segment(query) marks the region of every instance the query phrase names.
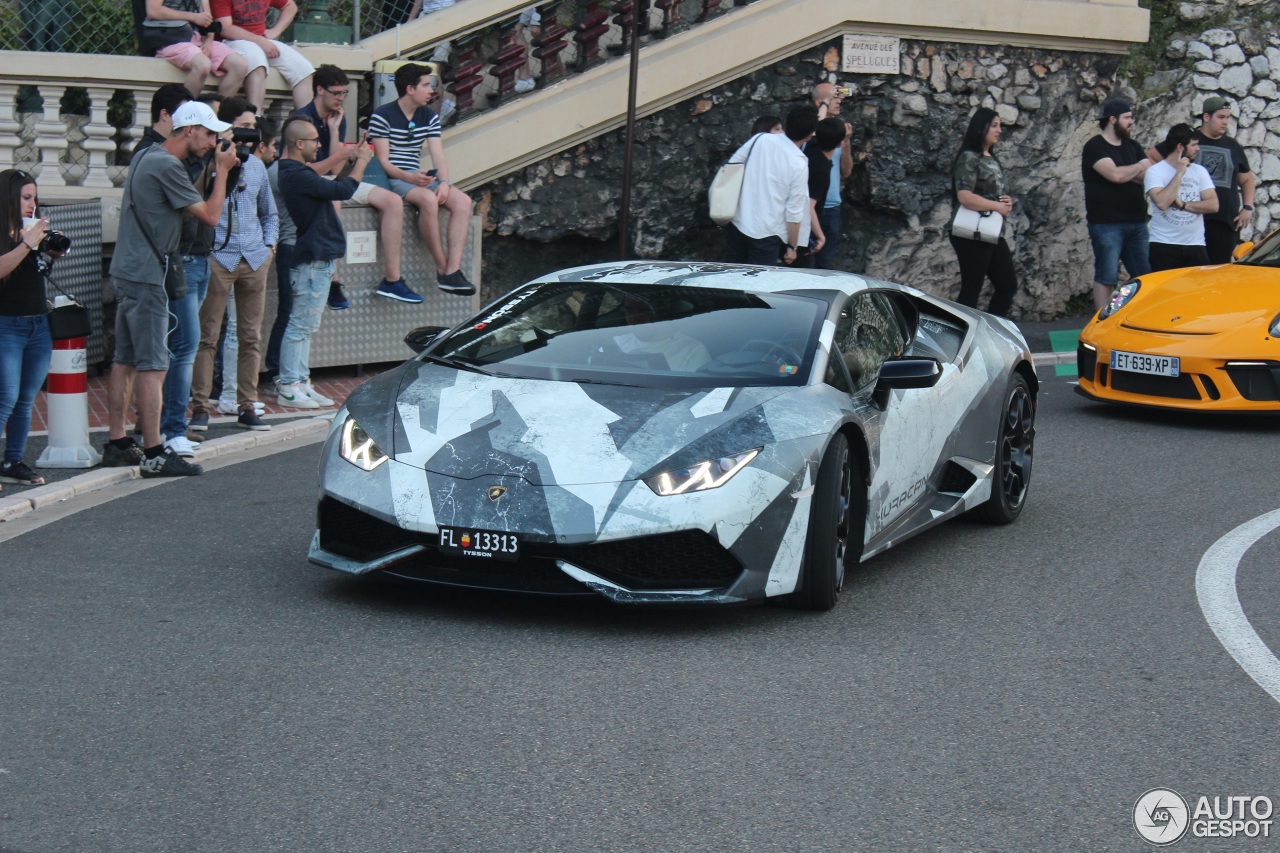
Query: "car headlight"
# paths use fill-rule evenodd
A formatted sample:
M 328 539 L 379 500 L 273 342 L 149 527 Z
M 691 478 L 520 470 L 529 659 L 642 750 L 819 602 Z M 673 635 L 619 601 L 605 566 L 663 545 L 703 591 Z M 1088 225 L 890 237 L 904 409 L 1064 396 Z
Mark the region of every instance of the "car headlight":
M 1104 319 L 1110 316 L 1129 303 L 1139 290 L 1141 285 L 1140 280 L 1136 279 L 1116 288 L 1107 304 L 1099 311 L 1099 318 Z
M 371 471 L 387 461 L 388 457 L 359 425 L 354 418 L 348 417 L 343 424 L 338 448 L 340 457 L 365 471 Z
M 724 484 L 757 456 L 762 448 L 756 448 L 751 450 L 711 460 L 707 460 L 688 467 L 658 474 L 645 479 L 645 483 L 658 495 L 667 496 L 714 489 Z
M 1273 337 L 1280 338 L 1280 313 L 1273 320 L 1268 330 L 1269 334 Z

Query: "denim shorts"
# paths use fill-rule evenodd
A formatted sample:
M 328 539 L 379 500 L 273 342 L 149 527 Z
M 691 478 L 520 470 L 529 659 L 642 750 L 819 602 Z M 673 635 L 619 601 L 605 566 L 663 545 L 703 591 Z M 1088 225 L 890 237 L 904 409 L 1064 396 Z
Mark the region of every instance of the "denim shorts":
M 1099 284 L 1115 287 L 1118 282 L 1118 266 L 1122 261 L 1130 279 L 1151 272 L 1149 257 L 1149 236 L 1146 222 L 1116 223 L 1088 224 L 1088 231 L 1095 259 L 1094 281 Z

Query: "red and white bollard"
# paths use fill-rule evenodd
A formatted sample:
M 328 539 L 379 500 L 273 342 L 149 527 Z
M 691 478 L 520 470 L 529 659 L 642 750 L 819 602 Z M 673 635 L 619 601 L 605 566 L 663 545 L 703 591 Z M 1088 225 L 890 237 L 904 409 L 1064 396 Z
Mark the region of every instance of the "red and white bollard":
M 37 459 L 36 466 L 43 468 L 89 468 L 101 463 L 101 454 L 90 443 L 88 416 L 86 359 L 87 337 L 53 341 L 53 352 L 47 380 L 47 398 L 48 444 Z

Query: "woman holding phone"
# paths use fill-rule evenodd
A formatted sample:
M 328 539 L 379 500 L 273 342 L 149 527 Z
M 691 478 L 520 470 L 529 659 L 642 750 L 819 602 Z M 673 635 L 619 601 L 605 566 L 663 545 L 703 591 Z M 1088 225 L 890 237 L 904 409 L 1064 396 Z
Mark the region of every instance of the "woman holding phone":
M 25 171 L 10 169 L 0 172 L 0 426 L 5 436 L 3 459 L 0 463 L 0 482 L 33 485 L 44 484 L 44 478 L 36 474 L 23 460 L 34 401 L 45 379 L 51 360 L 52 342 L 47 316 L 48 309 L 43 274 L 48 262 L 38 250 L 48 230 L 48 221 L 36 218 L 37 192 L 35 179 Z

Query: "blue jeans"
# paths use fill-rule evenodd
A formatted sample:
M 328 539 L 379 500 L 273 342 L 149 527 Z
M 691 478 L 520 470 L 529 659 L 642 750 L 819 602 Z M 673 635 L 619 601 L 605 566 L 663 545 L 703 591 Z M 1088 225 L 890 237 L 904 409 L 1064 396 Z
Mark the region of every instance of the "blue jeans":
M 280 243 L 277 247 L 275 260 L 278 293 L 277 312 L 269 337 L 264 362 L 265 369 L 273 374 L 279 371 L 280 364 L 280 352 L 284 334 L 292 308 L 293 297 L 291 284 L 294 244 Z
M 291 274 L 293 297 L 293 306 L 284 335 L 281 349 L 279 383 L 290 384 L 309 380 L 309 354 L 311 337 L 319 329 L 335 267 L 334 262 L 317 260 L 296 265 Z
M 1123 262 L 1130 279 L 1151 272 L 1149 257 L 1149 237 L 1147 224 L 1143 222 L 1120 223 L 1088 224 L 1088 231 L 1095 259 L 1094 281 L 1098 284 L 1115 287 L 1118 282 L 1118 264 Z
M 161 434 L 167 438 L 185 436 L 187 428 L 186 410 L 191 390 L 192 368 L 200 337 L 199 306 L 207 290 L 209 278 L 208 256 L 187 256 L 183 258 L 187 293 L 182 299 L 169 301 L 169 329 L 168 344 L 170 360 L 163 387 L 163 404 L 161 414 Z
M 822 248 L 814 255 L 814 266 L 819 269 L 834 269 L 835 255 L 840 242 L 842 219 L 840 205 L 822 208 L 819 213 L 819 222 L 826 240 Z
M 33 404 L 48 372 L 52 351 L 52 341 L 46 315 L 20 316 L 0 316 L 0 424 L 6 436 L 3 460 L 8 463 L 22 460 L 30 427 Z

